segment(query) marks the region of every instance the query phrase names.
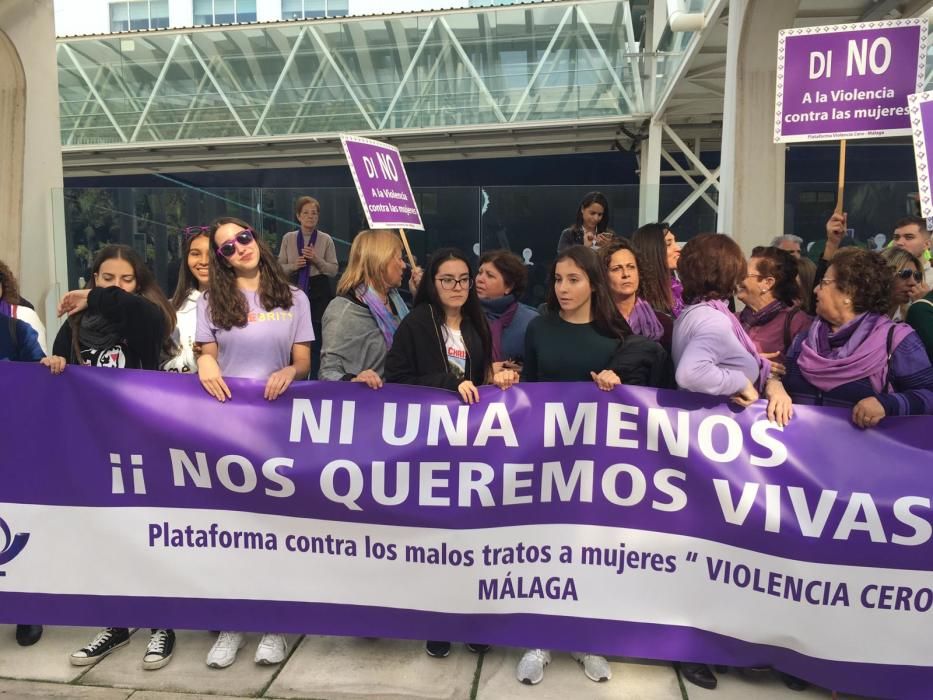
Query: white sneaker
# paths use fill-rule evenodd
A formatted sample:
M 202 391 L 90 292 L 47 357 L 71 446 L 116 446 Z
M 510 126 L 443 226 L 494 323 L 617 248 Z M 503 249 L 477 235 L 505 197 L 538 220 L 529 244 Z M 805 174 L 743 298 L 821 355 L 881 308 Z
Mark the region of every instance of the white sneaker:
M 527 685 L 534 685 L 540 683 L 544 677 L 544 670 L 551 660 L 551 655 L 549 651 L 541 649 L 530 649 L 525 652 L 517 667 L 517 679 L 521 682 Z
M 284 635 L 267 633 L 261 639 L 254 658 L 255 663 L 263 665 L 273 665 L 281 663 L 285 658 L 287 650 L 287 645 Z
M 242 633 L 234 632 L 220 632 L 218 637 L 208 654 L 206 662 L 209 667 L 216 668 L 225 668 L 233 664 L 236 659 L 237 652 L 245 645 L 245 640 Z
M 583 668 L 585 675 L 591 680 L 595 682 L 601 682 L 608 681 L 612 676 L 611 670 L 608 661 L 602 656 L 576 652 L 571 654 L 572 658 L 576 660 Z

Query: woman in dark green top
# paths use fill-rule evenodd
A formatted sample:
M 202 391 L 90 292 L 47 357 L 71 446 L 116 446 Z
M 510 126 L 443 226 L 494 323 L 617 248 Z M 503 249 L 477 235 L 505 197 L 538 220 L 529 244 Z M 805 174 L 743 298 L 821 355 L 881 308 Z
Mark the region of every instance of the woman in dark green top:
M 662 387 L 671 386 L 671 370 L 668 355 L 658 343 L 634 334 L 611 300 L 604 269 L 594 251 L 582 246 L 572 246 L 559 255 L 551 270 L 547 301 L 547 313 L 529 323 L 525 339 L 525 362 L 521 381 L 594 381 L 601 389 L 608 390 L 620 384 Z
M 922 341 L 932 362 L 933 362 L 933 292 L 929 292 L 926 296 L 916 300 L 909 306 L 905 321 L 916 330 Z

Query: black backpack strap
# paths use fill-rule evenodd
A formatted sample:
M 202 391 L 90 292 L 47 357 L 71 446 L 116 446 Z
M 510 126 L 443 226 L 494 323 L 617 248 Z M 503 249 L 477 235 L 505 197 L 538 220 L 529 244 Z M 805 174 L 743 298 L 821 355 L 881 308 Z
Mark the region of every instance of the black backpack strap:
M 801 310 L 796 306 L 791 308 L 785 317 L 783 333 L 783 352 L 786 353 L 790 346 L 793 339 L 791 333 L 791 327 L 794 316 Z
M 17 331 L 17 324 L 16 319 L 12 317 L 8 317 L 8 321 L 9 333 L 12 340 L 13 355 L 18 358 L 19 342 Z
M 892 372 L 893 340 L 894 333 L 896 328 L 896 324 L 892 324 L 889 328 L 886 339 L 886 369 L 885 380 L 883 384 L 885 393 L 889 393 L 893 392 L 893 386 L 890 379 Z

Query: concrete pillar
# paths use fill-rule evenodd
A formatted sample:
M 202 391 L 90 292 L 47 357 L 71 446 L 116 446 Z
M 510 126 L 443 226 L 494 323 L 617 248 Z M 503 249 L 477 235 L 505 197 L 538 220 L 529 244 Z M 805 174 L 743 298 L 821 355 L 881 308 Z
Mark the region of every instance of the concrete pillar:
M 639 226 L 659 220 L 659 206 L 661 179 L 661 156 L 663 132 L 660 122 L 652 118 L 648 130 L 648 138 L 642 142 L 640 156 L 639 216 L 638 221 Z
M 718 230 L 733 236 L 746 252 L 756 245 L 766 244 L 773 236 L 783 232 L 785 163 L 785 147 L 772 142 L 776 75 L 777 30 L 793 26 L 800 0 L 730 0 L 729 9 L 719 205 Z
M 62 191 L 63 183 L 60 137 L 58 84 L 52 0 L 9 0 L 0 4 L 0 254 L 18 276 L 23 295 L 32 301 L 49 328 L 50 339 L 57 327 L 44 311 L 54 306 L 66 278 L 64 231 L 52 222 L 64 222 Z

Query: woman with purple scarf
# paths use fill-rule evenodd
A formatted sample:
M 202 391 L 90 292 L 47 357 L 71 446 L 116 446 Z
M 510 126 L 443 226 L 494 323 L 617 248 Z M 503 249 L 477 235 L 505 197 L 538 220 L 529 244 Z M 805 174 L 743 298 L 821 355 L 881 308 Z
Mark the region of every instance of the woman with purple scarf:
M 690 240 L 683 248 L 678 266 L 686 305 L 674 324 L 672 351 L 676 369 L 676 382 L 681 389 L 717 396 L 729 397 L 730 401 L 743 407 L 751 406 L 762 394 L 768 398 L 767 417 L 781 425 L 786 425 L 791 416 L 791 401 L 780 382 L 770 376 L 770 362 L 762 357 L 737 318 L 729 310 L 726 302 L 746 275 L 747 264 L 740 248 L 729 236 L 720 234 L 701 234 Z M 685 662 L 680 664 L 681 673 L 688 682 L 706 689 L 714 689 L 718 682 L 710 667 L 703 663 Z
M 528 324 L 539 315 L 537 311 L 519 302 L 527 285 L 527 269 L 522 259 L 508 250 L 500 249 L 485 252 L 480 258 L 475 283 L 475 289 L 487 319 L 492 339 L 493 366 L 498 369 L 501 362 L 504 368 L 521 371 L 524 352 L 525 335 Z
M 295 217 L 300 225 L 297 230 L 286 233 L 282 239 L 278 259 L 290 281 L 307 295 L 311 308 L 312 324 L 316 340 L 312 344 L 312 363 L 311 378 L 318 377 L 322 330 L 321 321 L 325 311 L 333 296 L 330 279 L 337 275 L 338 265 L 334 242 L 330 235 L 317 229 L 320 216 L 320 204 L 314 197 L 302 196 L 295 203 Z
M 660 310 L 664 305 L 664 300 L 660 298 L 650 299 L 646 297 L 647 285 L 643 285 L 641 280 L 639 256 L 631 244 L 625 239 L 617 239 L 600 250 L 600 257 L 606 266 L 610 293 L 613 302 L 631 328 L 632 332 L 660 343 L 665 350 L 670 352 L 673 328 L 673 317 Z
M 387 230 L 365 230 L 356 235 L 351 246 L 347 267 L 338 285 L 338 295 L 329 306 L 323 317 L 323 343 L 319 376 L 321 380 L 362 382 L 375 390 L 383 385 L 386 356 L 392 345 L 395 332 L 409 311 L 397 290 L 401 283 L 407 266 L 402 257 L 402 243 L 398 236 Z M 421 271 L 416 268 L 411 276 L 416 285 L 420 280 Z
M 767 359 L 782 363 L 785 353 L 795 337 L 810 327 L 813 319 L 795 303 L 801 295 L 797 279 L 798 270 L 797 262 L 791 254 L 775 247 L 756 247 L 752 252 L 745 279 L 739 283 L 736 297 L 746 306 L 738 315 L 741 324 L 759 352 Z
M 886 316 L 890 303 L 893 280 L 890 269 L 879 254 L 852 247 L 838 251 L 816 291 L 816 319 L 807 333 L 796 337 L 787 353 L 784 385 L 795 402 L 802 404 L 851 407 L 853 423 L 862 428 L 872 427 L 888 416 L 933 415 L 933 368 L 918 334 L 906 324 L 895 323 Z

